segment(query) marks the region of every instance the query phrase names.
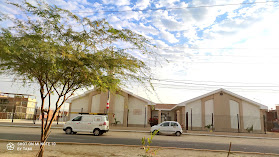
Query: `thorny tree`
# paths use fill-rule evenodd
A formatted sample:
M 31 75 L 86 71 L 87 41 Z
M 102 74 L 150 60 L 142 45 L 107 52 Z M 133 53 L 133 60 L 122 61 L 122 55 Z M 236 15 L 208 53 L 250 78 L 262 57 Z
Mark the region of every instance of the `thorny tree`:
M 150 70 L 146 63 L 131 54 L 138 54 L 156 57 L 155 53 L 151 51 L 152 45 L 145 37 L 126 29 L 121 30 L 115 29 L 104 20 L 91 21 L 89 18 L 81 18 L 68 11 L 38 0 L 35 5 L 24 1 L 22 4 L 9 3 L 14 7 L 21 9 L 22 14 L 13 16 L 7 15 L 2 15 L 0 20 L 14 23 L 9 27 L 2 27 L 0 33 L 0 63 L 1 73 L 11 74 L 21 78 L 25 81 L 33 81 L 38 83 L 40 88 L 41 106 L 41 115 L 47 119 L 51 117 L 50 122 L 42 118 L 41 125 L 41 143 L 45 143 L 50 133 L 50 129 L 55 116 L 59 111 L 66 100 L 70 98 L 76 90 L 83 88 L 92 86 L 103 91 L 109 90 L 114 91 L 116 90 L 127 81 L 134 80 L 143 83 L 150 80 Z M 56 109 L 51 115 L 50 110 L 52 93 L 57 94 L 57 99 L 55 105 Z M 37 155 L 43 157 L 44 149 L 44 145 L 42 144 Z M 45 104 L 46 99 L 49 99 L 48 104 Z

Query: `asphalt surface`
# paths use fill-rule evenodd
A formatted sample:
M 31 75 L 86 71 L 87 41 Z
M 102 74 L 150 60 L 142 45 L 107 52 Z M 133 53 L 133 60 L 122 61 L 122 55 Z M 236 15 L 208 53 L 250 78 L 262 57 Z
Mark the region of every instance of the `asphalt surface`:
M 92 143 L 113 144 L 136 145 L 141 145 L 140 139 L 126 138 L 116 138 L 108 136 L 94 136 L 91 134 L 75 134 L 67 135 L 63 133 L 53 134 L 48 138 L 48 142 L 69 142 L 88 143 Z M 203 142 L 181 141 L 157 140 L 153 139 L 152 146 L 170 147 L 187 148 L 201 149 L 220 150 L 229 150 L 229 144 L 223 144 Z M 234 151 L 255 152 L 266 153 L 272 153 L 279 154 L 279 141 L 277 146 L 260 146 L 250 145 L 232 144 L 231 150 Z M 40 141 L 40 135 L 29 133 L 31 134 L 26 133 L 22 134 L 18 133 L 0 133 L 0 139 L 15 140 L 36 141 Z M 178 136 L 173 138 L 179 138 Z M 165 136 L 163 135 L 157 135 L 160 136 Z

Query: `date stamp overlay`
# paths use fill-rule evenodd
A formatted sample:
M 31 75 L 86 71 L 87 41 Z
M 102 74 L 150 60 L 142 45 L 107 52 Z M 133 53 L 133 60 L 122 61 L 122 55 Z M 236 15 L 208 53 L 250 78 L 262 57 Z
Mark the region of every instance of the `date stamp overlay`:
M 7 150 L 10 151 L 32 151 L 33 147 L 36 147 L 41 145 L 50 146 L 56 146 L 56 143 L 54 142 L 46 142 L 44 143 L 40 142 L 9 142 L 6 146 Z

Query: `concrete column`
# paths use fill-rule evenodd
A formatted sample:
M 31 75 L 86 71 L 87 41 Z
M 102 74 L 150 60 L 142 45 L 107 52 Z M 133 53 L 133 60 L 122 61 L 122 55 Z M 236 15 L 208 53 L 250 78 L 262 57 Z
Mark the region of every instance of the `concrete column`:
M 152 109 L 150 105 L 148 105 L 147 110 L 147 125 L 149 121 L 149 120 L 151 117 L 151 115 Z
M 185 113 L 186 115 L 185 109 L 185 105 L 184 107 L 183 105 L 181 114 L 182 116 L 181 115 L 182 120 L 182 124 L 186 131 L 186 120 L 184 119 L 186 119 L 185 115 L 186 117 Z M 182 127 L 182 129 L 183 129 L 183 128 Z
M 158 124 L 161 123 L 161 110 L 159 110 L 158 113 Z
M 180 111 L 178 110 L 176 111 L 177 117 L 177 121 L 181 126 L 181 120 Z
M 127 125 L 128 113 L 129 105 L 128 100 L 128 96 L 129 98 L 128 94 L 123 92 L 122 95 L 123 97 L 124 95 L 124 111 L 123 115 L 124 113 L 123 118 L 123 125 L 125 128 L 128 124 Z
M 246 132 L 246 130 L 244 128 L 244 123 L 243 116 L 244 118 L 243 111 L 243 106 L 242 101 L 239 101 L 239 113 L 240 127 L 240 132 Z
M 208 101 L 206 99 L 202 99 L 201 106 L 201 115 L 202 119 L 201 120 L 202 130 L 205 130 L 205 126 L 204 128 L 205 124 L 205 101 Z
M 72 113 L 71 112 L 72 112 L 71 109 L 72 108 L 72 102 L 69 104 L 69 113 L 67 118 L 67 121 L 69 121 Z M 39 112 L 40 112 L 40 111 Z M 41 114 L 41 113 L 40 113 Z M 41 116 L 41 115 L 40 116 Z

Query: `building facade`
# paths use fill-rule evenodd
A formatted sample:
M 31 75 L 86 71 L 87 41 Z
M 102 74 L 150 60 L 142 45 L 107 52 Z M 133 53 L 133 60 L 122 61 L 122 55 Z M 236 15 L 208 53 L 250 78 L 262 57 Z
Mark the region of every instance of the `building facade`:
M 152 108 L 155 104 L 154 103 L 136 95 L 130 92 L 123 90 L 114 94 L 110 94 L 109 108 L 107 111 L 106 107 L 108 98 L 108 93 L 104 93 L 93 90 L 85 92 L 84 94 L 72 98 L 68 100 L 69 106 L 69 120 L 81 113 L 100 114 L 104 113 L 108 113 L 110 124 L 116 124 L 120 126 L 145 126 L 148 124 L 148 120 L 151 116 L 151 112 Z
M 23 94 L 10 93 L 6 93 L 0 92 L 0 119 L 13 119 L 11 118 L 18 119 L 32 119 L 34 118 L 35 110 L 37 103 L 35 96 L 31 95 Z
M 108 112 L 110 124 L 114 124 L 118 120 L 118 125 L 125 126 L 147 126 L 149 121 L 154 119 L 158 119 L 158 123 L 165 121 L 176 121 L 180 123 L 184 130 L 206 130 L 209 128 L 214 131 L 237 132 L 243 132 L 252 131 L 256 133 L 262 133 L 266 128 L 264 121 L 266 117 L 267 106 L 261 104 L 236 94 L 224 89 L 219 89 L 214 91 L 186 101 L 178 104 L 156 104 L 127 91 L 122 91 L 111 95 L 110 100 L 110 106 Z M 71 119 L 81 113 L 92 113 L 90 114 L 106 113 L 106 106 L 108 97 L 107 93 L 102 93 L 92 90 L 69 100 L 70 105 L 69 112 L 70 113 L 69 118 Z
M 241 96 L 224 89 L 220 89 L 181 103 L 176 106 L 186 107 L 184 113 L 186 117 L 187 121 L 185 121 L 184 125 L 193 130 L 205 130 L 208 128 L 205 126 L 210 126 L 214 131 L 237 132 L 243 132 L 252 131 L 256 133 L 262 133 L 266 128 L 264 121 L 266 117 L 267 106 L 261 104 Z

